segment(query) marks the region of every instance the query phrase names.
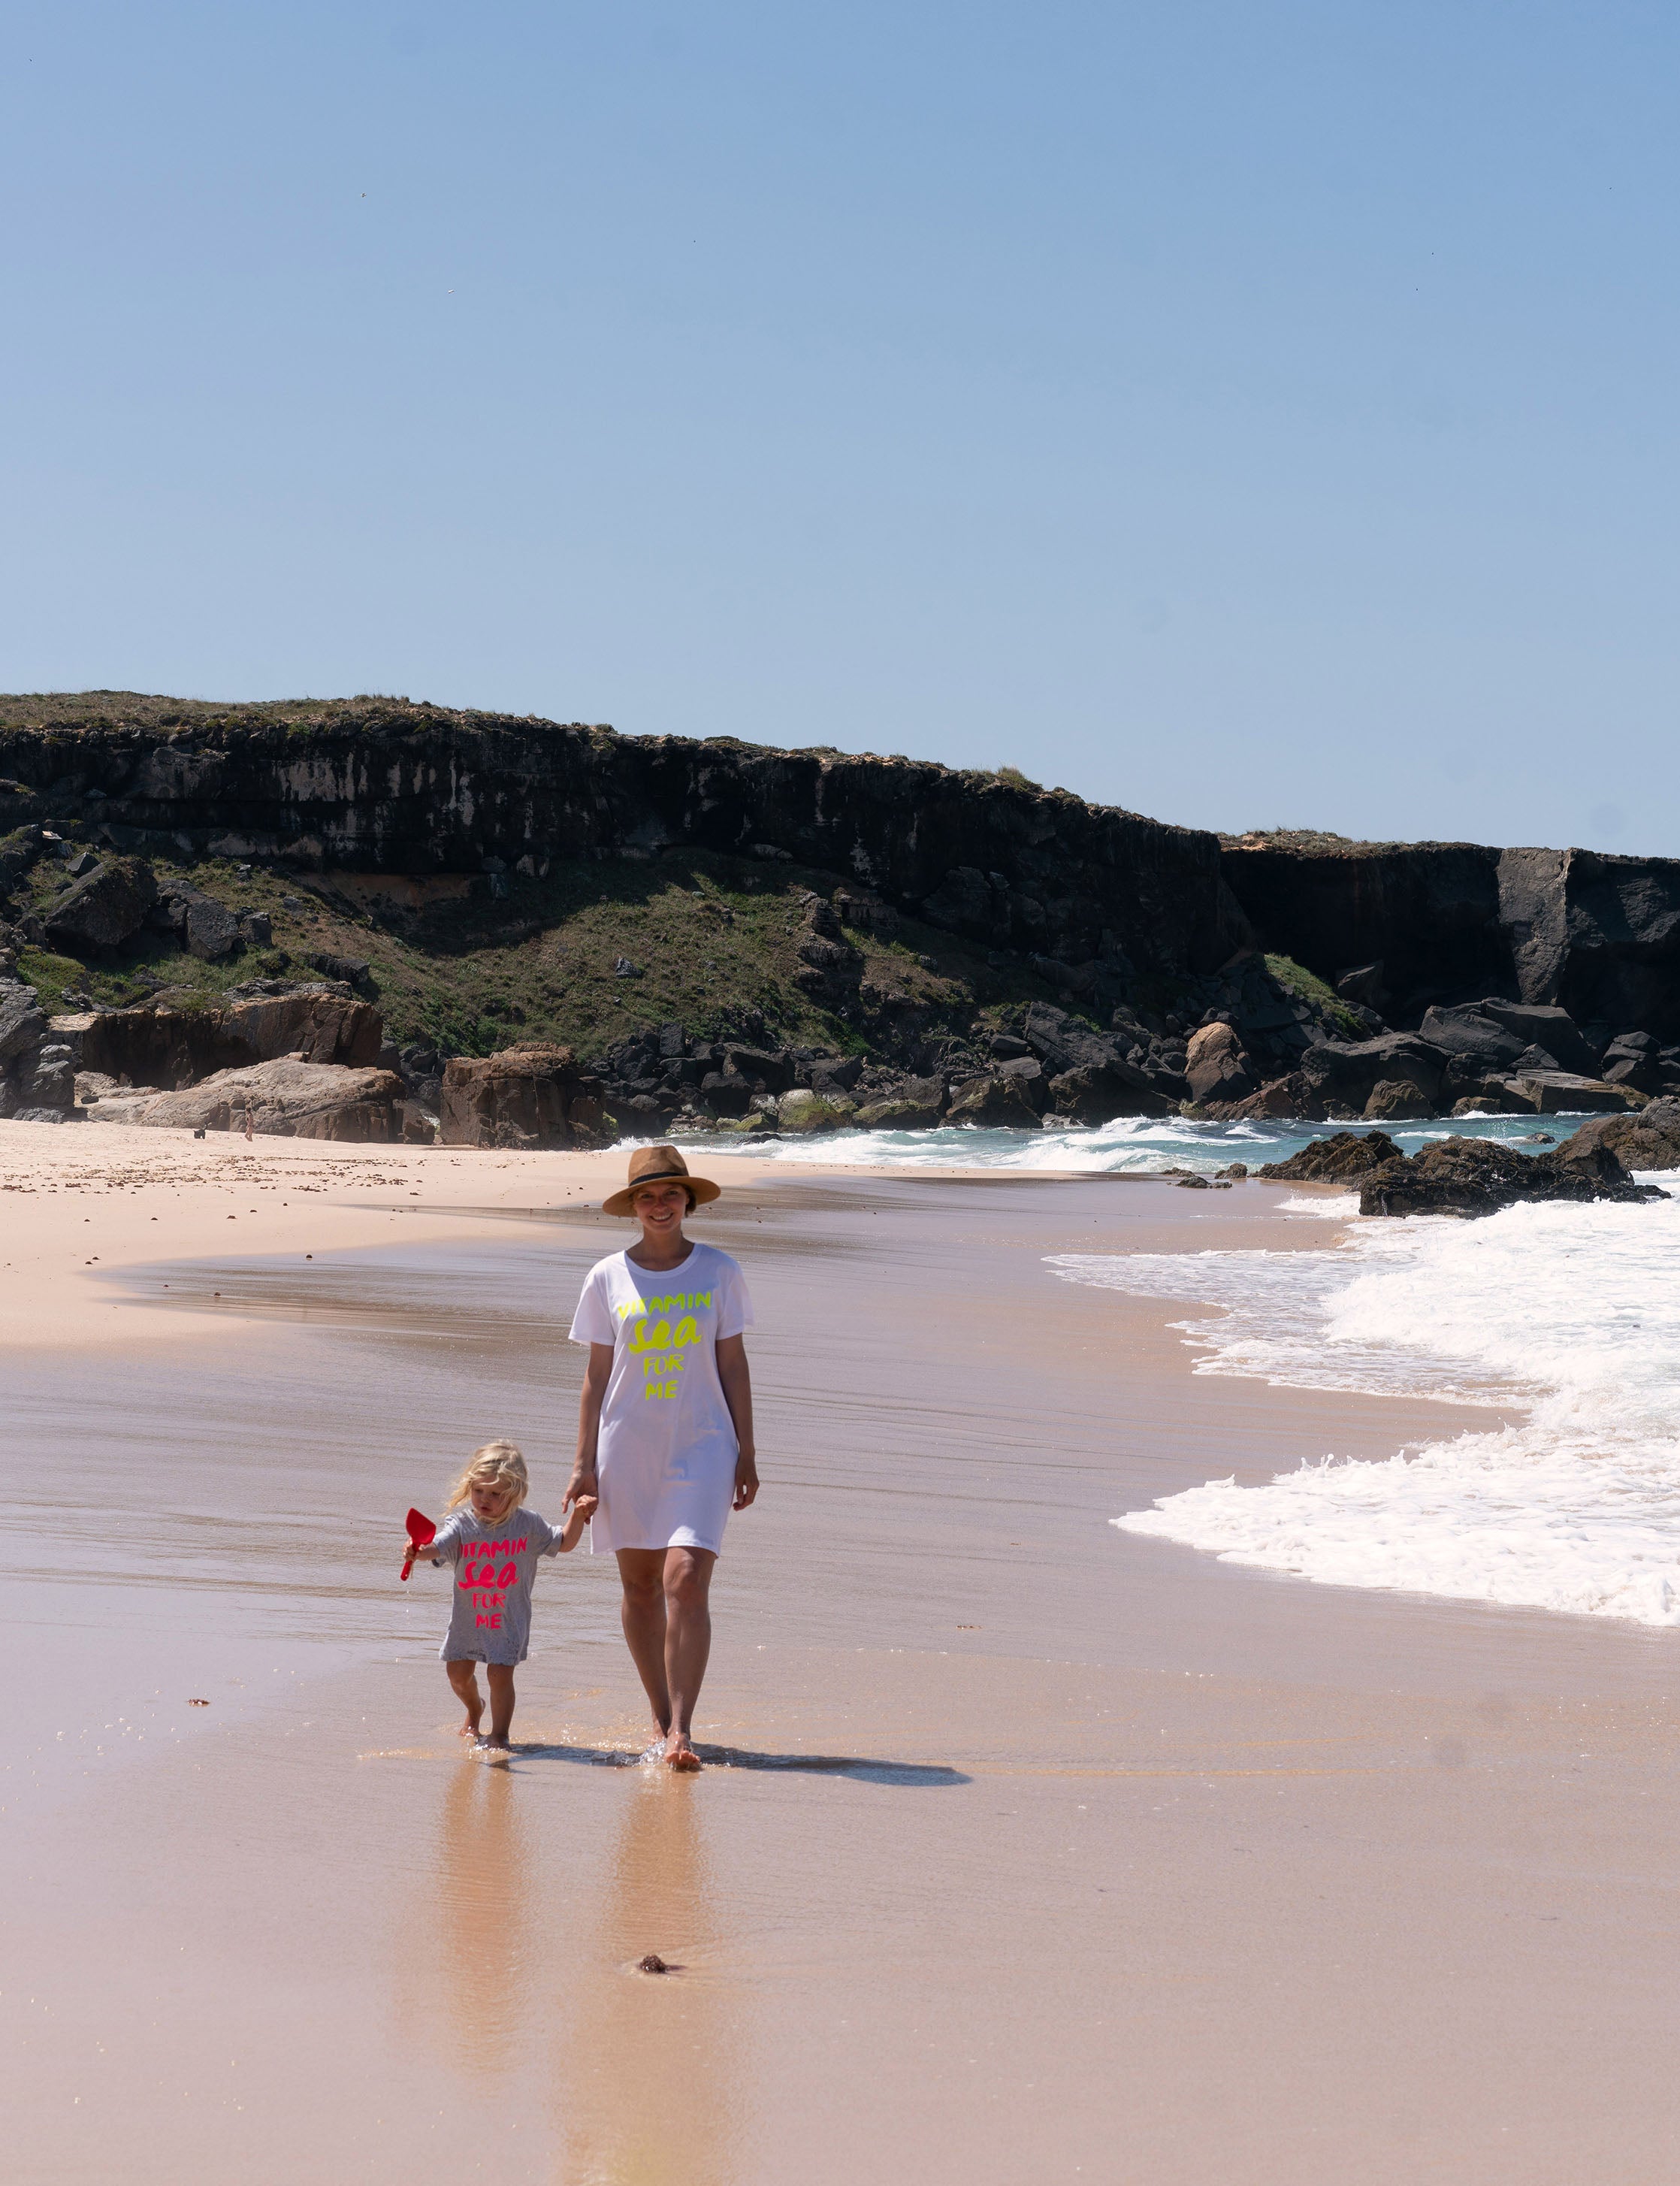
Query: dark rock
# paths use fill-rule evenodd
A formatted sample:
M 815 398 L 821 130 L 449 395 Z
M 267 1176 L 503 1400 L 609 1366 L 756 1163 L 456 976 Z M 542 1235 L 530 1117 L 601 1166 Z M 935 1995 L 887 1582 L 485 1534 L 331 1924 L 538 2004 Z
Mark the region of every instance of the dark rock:
M 1392 1138 L 1381 1131 L 1357 1134 L 1343 1131 L 1315 1141 L 1284 1162 L 1263 1165 L 1256 1172 L 1260 1180 L 1276 1182 L 1353 1182 L 1403 1157 Z
M 47 1018 L 38 1006 L 35 989 L 17 982 L 0 979 L 0 1066 L 36 1047 L 47 1032 Z
M 1361 1043 L 1321 1042 L 1307 1049 L 1298 1068 L 1327 1107 L 1334 1100 L 1356 1113 L 1362 1113 L 1378 1082 L 1406 1082 L 1431 1104 L 1439 1101 L 1446 1057 L 1441 1049 L 1414 1034 L 1393 1034 Z
M 1581 1158 L 1599 1146 L 1609 1149 L 1629 1172 L 1680 1169 L 1680 1100 L 1653 1101 L 1638 1114 L 1599 1116 L 1581 1125 L 1559 1149 L 1556 1158 L 1562 1163 Z
M 943 1119 L 939 1105 L 921 1101 L 899 1095 L 859 1105 L 851 1120 L 860 1129 L 920 1129 L 936 1127 Z
M 1420 1037 L 1450 1057 L 1462 1061 L 1477 1076 L 1502 1074 L 1515 1067 L 1529 1043 L 1509 1028 L 1486 1014 L 1480 1006 L 1464 1006 L 1444 1008 L 1431 1007 L 1425 1013 L 1420 1029 Z
M 994 1075 L 1011 1080 L 1023 1089 L 1036 1114 L 1041 1115 L 1050 1101 L 1049 1083 L 1041 1063 L 1033 1056 L 1004 1061 L 998 1065 Z
M 921 915 L 927 922 L 972 939 L 988 939 L 996 934 L 1000 906 L 987 875 L 971 866 L 959 866 L 947 872 L 941 882 L 921 902 Z
M 1383 962 L 1380 960 L 1375 962 L 1347 969 L 1337 974 L 1333 983 L 1336 992 L 1345 1001 L 1380 1012 L 1391 998 L 1385 980 Z
M 188 952 L 204 961 L 220 961 L 232 955 L 239 945 L 240 939 L 237 917 L 228 907 L 194 887 L 177 885 L 171 893 L 177 911 L 177 929 Z M 343 976 L 329 971 L 328 977 Z
M 990 1054 L 1000 1062 L 1025 1057 L 1032 1054 L 1032 1049 L 1024 1040 L 1009 1033 L 999 1033 L 993 1035 L 988 1043 Z
M 1413 1085 L 1403 1080 L 1380 1080 L 1367 1101 L 1364 1115 L 1374 1121 L 1428 1120 L 1436 1113 L 1433 1103 L 1425 1098 Z
M 355 988 L 365 989 L 370 984 L 371 967 L 367 961 L 353 959 L 330 952 L 320 951 L 309 954 L 304 960 L 328 979 L 342 981 Z M 192 947 L 191 911 L 189 908 L 188 936 L 188 946 Z
M 252 912 L 240 915 L 238 922 L 242 936 L 249 947 L 267 949 L 272 944 L 272 921 L 267 914 Z
M 1020 1078 L 990 1074 L 969 1079 L 953 1090 L 946 1113 L 946 1122 L 985 1127 L 1037 1128 L 1040 1115 L 1026 1084 Z
M 59 1042 L 49 1042 L 41 1046 L 19 1073 L 19 1100 L 28 1109 L 46 1108 L 69 1109 L 76 1106 L 76 1058 L 72 1046 Z
M 792 1089 L 794 1080 L 794 1068 L 792 1057 L 786 1051 L 774 1052 L 731 1044 L 725 1048 L 725 1068 L 739 1077 L 751 1081 L 751 1090 L 781 1093 Z
M 1422 1214 L 1479 1215 L 1526 1201 L 1637 1201 L 1665 1196 L 1655 1188 L 1637 1185 L 1613 1152 L 1603 1145 L 1584 1146 L 1566 1161 L 1556 1152 L 1529 1157 L 1493 1141 L 1454 1137 L 1431 1143 L 1409 1159 L 1398 1156 L 1366 1176 L 1361 1184 L 1360 1212 L 1365 1215 L 1403 1216 Z
M 481 1058 L 453 1057 L 444 1068 L 439 1138 L 445 1144 L 510 1147 L 557 1147 L 601 1144 L 605 1135 L 600 1082 L 580 1070 L 570 1048 L 535 1043 Z
M 854 1057 L 839 1059 L 820 1058 L 812 1062 L 809 1070 L 811 1089 L 823 1097 L 832 1098 L 851 1091 L 856 1085 L 864 1067 L 861 1058 Z
M 1081 1064 L 1050 1078 L 1049 1088 L 1051 1109 L 1072 1123 L 1097 1127 L 1121 1117 L 1172 1113 L 1175 1104 L 1171 1099 L 1137 1082 L 1140 1073 L 1113 1062 Z
M 1563 1072 L 1538 1071 L 1518 1073 L 1504 1081 L 1508 1092 L 1521 1105 L 1538 1113 L 1597 1113 L 1625 1112 L 1638 1106 L 1638 1096 L 1626 1092 L 1619 1086 Z
M 712 1071 L 703 1078 L 699 1090 L 701 1097 L 705 1105 L 716 1114 L 727 1117 L 743 1117 L 750 1105 L 754 1089 L 752 1084 L 731 1073 Z
M 281 996 L 238 1001 L 218 1010 L 173 1010 L 152 1005 L 91 1016 L 79 1035 L 79 1066 L 140 1086 L 180 1088 L 224 1070 L 291 1056 L 314 1064 L 364 1068 L 377 1067 L 384 1039 L 379 1012 L 367 1002 L 324 993 L 305 991 Z
M 1257 1093 L 1232 1106 L 1229 1113 L 1233 1119 L 1249 1118 L 1325 1120 L 1328 1109 L 1319 1086 L 1299 1071 L 1266 1082 Z
M 156 882 L 149 866 L 139 858 L 112 858 L 96 865 L 50 907 L 44 920 L 48 942 L 53 948 L 77 954 L 119 947 L 140 930 L 157 900 Z
M 1554 1059 L 1553 1067 L 1585 1075 L 1595 1075 L 1597 1057 L 1569 1012 L 1554 1006 L 1510 1002 L 1492 996 L 1481 1001 L 1479 1012 L 1521 1041 L 1544 1051 Z

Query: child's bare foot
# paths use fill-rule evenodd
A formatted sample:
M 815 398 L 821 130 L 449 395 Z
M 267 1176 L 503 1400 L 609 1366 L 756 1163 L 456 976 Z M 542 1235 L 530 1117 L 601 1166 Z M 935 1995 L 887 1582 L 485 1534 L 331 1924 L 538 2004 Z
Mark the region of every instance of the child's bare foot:
M 675 1769 L 688 1772 L 697 1771 L 703 1766 L 694 1750 L 686 1732 L 674 1729 L 665 1741 L 664 1757 L 667 1765 Z

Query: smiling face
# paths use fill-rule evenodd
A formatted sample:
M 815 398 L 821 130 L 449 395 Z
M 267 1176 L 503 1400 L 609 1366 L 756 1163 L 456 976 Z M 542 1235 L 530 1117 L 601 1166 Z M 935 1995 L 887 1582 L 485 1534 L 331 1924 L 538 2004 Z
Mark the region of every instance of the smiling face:
M 681 1236 L 684 1219 L 691 1209 L 688 1189 L 679 1180 L 666 1179 L 639 1187 L 632 1197 L 632 1209 L 641 1224 L 644 1238 L 651 1243 L 668 1244 Z

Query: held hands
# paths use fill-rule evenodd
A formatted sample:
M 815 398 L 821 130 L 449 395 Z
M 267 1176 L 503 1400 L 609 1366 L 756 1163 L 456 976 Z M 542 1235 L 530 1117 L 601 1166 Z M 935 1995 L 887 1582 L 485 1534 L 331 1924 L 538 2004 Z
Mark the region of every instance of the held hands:
M 736 1511 L 743 1511 L 753 1502 L 759 1492 L 759 1482 L 753 1453 L 742 1450 L 737 1459 L 732 1507 Z
M 598 1498 L 596 1474 L 592 1471 L 575 1471 L 568 1482 L 561 1506 L 563 1512 L 574 1505 L 587 1501 L 591 1507 L 585 1516 L 591 1516 Z

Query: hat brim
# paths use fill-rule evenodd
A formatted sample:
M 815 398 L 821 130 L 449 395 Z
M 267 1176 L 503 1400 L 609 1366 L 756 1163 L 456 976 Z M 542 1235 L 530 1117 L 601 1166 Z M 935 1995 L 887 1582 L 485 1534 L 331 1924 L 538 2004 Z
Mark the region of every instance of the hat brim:
M 680 1182 L 690 1190 L 694 1206 L 708 1203 L 720 1197 L 721 1187 L 711 1180 L 682 1172 L 669 1171 L 639 1177 L 635 1183 L 606 1197 L 602 1203 L 602 1213 L 616 1217 L 632 1214 L 635 1193 L 652 1185 L 667 1181 Z

